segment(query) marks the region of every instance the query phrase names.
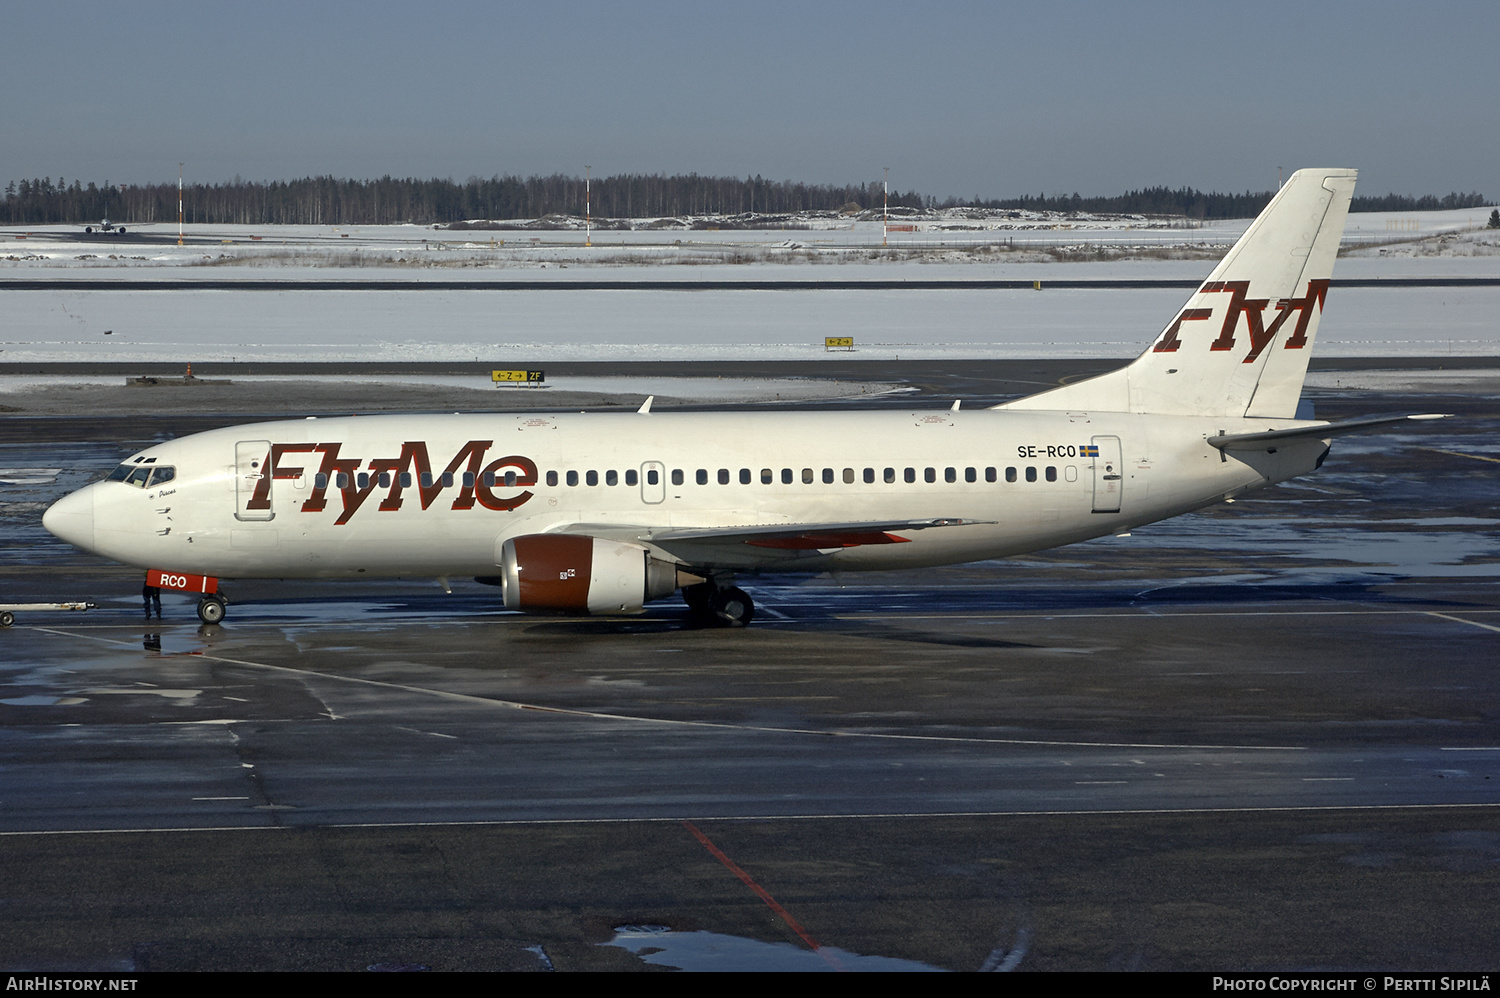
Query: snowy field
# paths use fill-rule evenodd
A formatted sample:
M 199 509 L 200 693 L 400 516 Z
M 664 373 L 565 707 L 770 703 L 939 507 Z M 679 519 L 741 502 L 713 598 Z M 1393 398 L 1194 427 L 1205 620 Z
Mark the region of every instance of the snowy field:
M 81 226 L 0 227 L 0 274 L 35 278 L 102 271 L 208 279 L 327 276 L 330 269 L 355 271 L 362 280 L 482 278 L 574 279 L 599 269 L 611 279 L 773 280 L 784 269 L 789 279 L 820 279 L 806 268 L 871 269 L 881 279 L 909 274 L 938 280 L 951 270 L 966 277 L 1026 277 L 1038 264 L 1107 269 L 1113 264 L 1156 265 L 1158 273 L 1199 274 L 1196 264 L 1217 259 L 1245 231 L 1250 219 L 1190 223 L 1141 217 L 1037 216 L 1026 219 L 990 218 L 969 222 L 922 220 L 900 223 L 911 230 L 882 234 L 880 221 L 818 222 L 824 228 L 712 230 L 673 228 L 619 230 L 459 231 L 422 226 L 185 226 L 183 247 L 177 246 L 174 223 L 132 226 L 128 236 L 81 239 Z M 1446 260 L 1448 276 L 1470 273 L 1467 262 L 1478 258 L 1483 270 L 1500 254 L 1500 232 L 1485 229 L 1486 208 L 1443 212 L 1351 214 L 1344 238 L 1345 253 L 1361 261 L 1347 276 L 1362 276 L 1375 262 Z M 1427 264 L 1401 273 L 1434 273 Z
M 998 220 L 983 232 L 924 231 L 892 234 L 892 251 L 880 250 L 878 221 L 816 231 L 611 231 L 597 233 L 591 248 L 577 231 L 456 233 L 421 227 L 189 227 L 189 245 L 175 246 L 175 226 L 155 226 L 143 231 L 174 236 L 164 242 L 77 242 L 77 226 L 0 231 L 0 362 L 437 361 L 519 366 L 571 360 L 846 360 L 848 353 L 824 353 L 824 336 L 853 336 L 857 358 L 1133 357 L 1169 322 L 1188 295 L 1184 289 L 1058 289 L 1047 284 L 1059 280 L 1201 280 L 1248 222 L 1217 223 L 1201 229 L 1148 229 L 1116 221 L 1085 233 L 1089 240 L 1119 239 L 1109 256 L 1049 252 L 1083 244 L 1078 229 L 1005 230 Z M 1500 356 L 1500 287 L 1335 288 L 1328 300 L 1317 347 L 1321 356 Z M 1500 231 L 1481 228 L 1489 212 L 1473 211 L 1352 215 L 1335 278 L 1500 277 Z M 3 290 L 6 279 L 115 278 L 341 280 L 368 282 L 359 290 Z M 810 286 L 789 290 L 533 290 L 505 288 L 514 280 L 799 281 Z M 1042 282 L 1044 289 L 818 289 L 817 281 L 1007 279 Z M 380 290 L 381 281 L 481 279 L 493 290 Z M 1000 239 L 1036 240 L 1025 249 L 1001 248 Z M 975 249 L 944 240 L 990 239 Z M 834 240 L 819 249 L 810 237 Z
M 492 291 L 8 291 L 0 324 L 0 362 L 382 361 L 438 361 L 520 366 L 570 360 L 846 360 L 851 354 L 824 352 L 824 336 L 853 336 L 858 359 L 1065 357 L 1130 357 L 1140 352 L 1172 318 L 1188 295 L 1183 289 L 1132 290 L 916 290 Z M 1467 288 L 1343 288 L 1330 293 L 1317 344 L 1321 356 L 1385 356 L 1500 355 L 1495 316 L 1500 315 L 1500 287 Z

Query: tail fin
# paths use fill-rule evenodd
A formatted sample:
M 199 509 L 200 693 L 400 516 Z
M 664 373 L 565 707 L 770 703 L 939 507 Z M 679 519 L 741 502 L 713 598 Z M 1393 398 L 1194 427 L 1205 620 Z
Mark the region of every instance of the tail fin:
M 1355 170 L 1303 169 L 1293 175 L 1148 350 L 1126 368 L 1002 405 L 995 408 L 1133 412 L 1190 415 L 1294 417 L 1357 175 Z

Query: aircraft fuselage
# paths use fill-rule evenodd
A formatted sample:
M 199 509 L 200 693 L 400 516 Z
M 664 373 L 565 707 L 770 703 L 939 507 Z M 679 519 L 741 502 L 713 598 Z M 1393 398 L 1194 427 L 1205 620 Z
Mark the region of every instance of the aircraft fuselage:
M 171 468 L 169 481 L 153 480 L 148 472 L 96 483 L 61 501 L 47 515 L 47 528 L 80 546 L 126 564 L 231 578 L 494 575 L 505 540 L 525 535 L 578 532 L 638 544 L 663 561 L 721 572 L 863 570 L 965 562 L 1046 549 L 1162 519 L 1313 470 L 1327 449 L 1326 440 L 1304 440 L 1271 452 L 1227 453 L 1205 442 L 1211 435 L 1317 425 L 1295 420 L 991 410 L 854 412 L 553 414 L 337 417 L 263 423 L 207 432 L 150 447 L 122 465 L 118 478 L 130 468 Z M 695 539 L 690 548 L 657 534 L 693 529 L 920 519 L 962 520 L 943 529 L 892 531 L 872 544 L 804 538 L 800 543 Z

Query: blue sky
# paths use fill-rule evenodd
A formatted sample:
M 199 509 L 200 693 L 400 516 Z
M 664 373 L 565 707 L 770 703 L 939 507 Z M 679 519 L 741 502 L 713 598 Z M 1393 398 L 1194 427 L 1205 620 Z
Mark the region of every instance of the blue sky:
M 308 175 L 454 177 L 544 173 L 700 173 L 839 183 L 878 180 L 887 165 L 894 188 L 961 197 L 1053 193 L 1107 194 L 1156 183 L 1233 191 L 1274 188 L 1278 166 L 1358 166 L 1363 194 L 1471 191 L 1500 198 L 1500 8 L 1494 2 L 1032 3 L 494 3 L 58 2 L 0 4 L 0 184 L 27 176 L 141 183 L 174 179 L 181 159 L 190 180 L 283 179 Z

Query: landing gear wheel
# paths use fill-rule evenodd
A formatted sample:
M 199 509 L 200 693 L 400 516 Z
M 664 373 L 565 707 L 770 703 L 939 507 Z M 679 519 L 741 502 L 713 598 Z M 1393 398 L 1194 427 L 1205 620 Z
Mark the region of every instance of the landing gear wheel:
M 14 622 L 14 614 L 10 611 L 0 611 L 0 628 L 8 628 L 12 626 Z
M 197 615 L 202 622 L 208 624 L 218 624 L 223 620 L 226 614 L 226 602 L 220 597 L 204 597 L 197 604 Z
M 725 589 L 717 590 L 711 595 L 710 606 L 713 615 L 723 627 L 745 627 L 754 617 L 754 602 L 747 593 L 735 586 Z

